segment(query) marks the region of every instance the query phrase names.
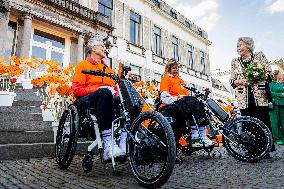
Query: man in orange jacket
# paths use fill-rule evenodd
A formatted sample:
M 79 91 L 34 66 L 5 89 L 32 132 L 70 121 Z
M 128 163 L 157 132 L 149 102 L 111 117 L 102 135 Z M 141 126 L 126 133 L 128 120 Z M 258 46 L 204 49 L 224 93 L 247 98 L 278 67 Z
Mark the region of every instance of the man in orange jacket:
M 106 65 L 104 61 L 105 56 L 105 47 L 102 39 L 97 36 L 90 39 L 87 45 L 87 50 L 90 54 L 90 56 L 84 60 L 79 63 L 76 67 L 72 84 L 72 91 L 76 99 L 75 104 L 79 109 L 93 108 L 91 113 L 96 116 L 99 128 L 102 135 L 103 141 L 104 150 L 103 159 L 106 161 L 111 159 L 110 151 L 111 141 L 111 133 L 112 121 L 114 117 L 114 99 L 118 94 L 116 86 L 115 81 L 107 77 L 88 75 L 82 73 L 82 70 L 104 71 L 108 73 L 114 73 L 112 69 Z M 115 142 L 113 145 L 113 156 L 115 157 L 124 156 L 126 152 L 126 141 L 127 133 L 122 129 L 120 142 L 119 147 Z

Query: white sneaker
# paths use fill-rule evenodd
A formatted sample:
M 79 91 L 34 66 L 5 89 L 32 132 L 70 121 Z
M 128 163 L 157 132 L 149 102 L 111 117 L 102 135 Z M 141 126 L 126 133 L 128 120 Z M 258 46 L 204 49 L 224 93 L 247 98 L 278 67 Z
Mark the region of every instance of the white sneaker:
M 126 141 L 120 141 L 119 147 L 124 154 L 126 155 Z
M 198 141 L 194 141 L 196 142 L 192 143 L 191 147 L 195 148 L 202 147 L 203 147 L 203 145 L 200 140 Z
M 213 142 L 205 135 L 203 136 L 202 137 L 202 138 L 204 142 L 206 147 L 208 146 L 212 146 L 213 144 Z
M 114 143 L 112 149 L 113 147 L 112 154 L 113 152 L 113 156 L 114 158 L 118 157 L 121 157 L 125 156 L 125 153 L 120 149 L 116 143 Z M 104 147 L 104 151 L 103 156 L 104 161 L 110 160 L 111 158 L 111 147 L 112 146 L 108 145 Z

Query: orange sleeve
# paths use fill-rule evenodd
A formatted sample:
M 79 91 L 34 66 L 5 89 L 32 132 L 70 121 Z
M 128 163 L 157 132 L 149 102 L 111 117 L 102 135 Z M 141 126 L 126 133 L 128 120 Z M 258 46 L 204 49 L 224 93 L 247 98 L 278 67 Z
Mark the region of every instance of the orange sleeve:
M 161 79 L 160 88 L 160 89 L 161 94 L 164 90 L 165 91 L 169 92 L 170 86 L 170 82 L 169 77 L 165 76 Z
M 82 71 L 82 70 L 86 69 L 84 67 L 84 62 L 86 61 L 82 61 L 76 66 L 75 71 L 72 82 L 76 83 L 80 83 L 85 85 L 87 76 L 85 75 L 87 74 L 83 74 Z

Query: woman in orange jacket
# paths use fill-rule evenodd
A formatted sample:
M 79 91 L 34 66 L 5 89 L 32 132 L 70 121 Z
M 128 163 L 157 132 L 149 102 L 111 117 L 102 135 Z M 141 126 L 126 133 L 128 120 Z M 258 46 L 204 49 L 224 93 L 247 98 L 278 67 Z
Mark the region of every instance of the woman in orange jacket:
M 192 137 L 192 141 L 196 141 L 192 145 L 192 147 L 200 147 L 204 145 L 201 142 L 200 137 L 196 129 L 192 116 L 193 114 L 197 121 L 202 138 L 206 146 L 213 145 L 212 141 L 206 137 L 205 127 L 208 123 L 205 113 L 204 105 L 195 97 L 189 96 L 189 91 L 185 87 L 185 83 L 183 79 L 179 75 L 179 69 L 177 61 L 173 59 L 170 59 L 167 64 L 165 68 L 165 72 L 162 79 L 161 78 L 160 89 L 162 106 L 163 107 L 159 109 L 165 117 L 172 117 L 171 124 L 172 128 L 175 135 L 177 146 L 179 145 L 179 140 L 186 127 L 186 121 L 190 121 Z

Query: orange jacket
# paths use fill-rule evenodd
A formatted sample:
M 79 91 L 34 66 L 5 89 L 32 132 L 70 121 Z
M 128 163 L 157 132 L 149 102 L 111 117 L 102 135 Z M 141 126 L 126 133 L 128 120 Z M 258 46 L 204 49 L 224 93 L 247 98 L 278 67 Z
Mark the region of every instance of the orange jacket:
M 103 70 L 103 67 L 106 67 L 105 72 L 110 73 L 114 73 L 112 69 L 107 66 L 104 62 L 100 63 L 95 62 L 92 58 L 87 58 L 87 59 L 80 62 L 76 67 L 72 83 L 72 91 L 76 99 L 77 98 L 82 97 L 94 92 L 103 86 L 108 86 L 113 87 L 116 92 L 117 90 L 115 82 L 115 81 L 107 77 L 97 76 L 90 75 L 82 73 L 82 70 L 89 70 L 98 71 Z
M 179 96 L 181 95 L 188 96 L 189 94 L 188 90 L 183 87 L 184 85 L 185 87 L 185 82 L 178 76 L 174 76 L 167 74 L 161 79 L 160 87 L 160 91 L 161 93 L 165 91 L 169 93 L 172 96 Z

